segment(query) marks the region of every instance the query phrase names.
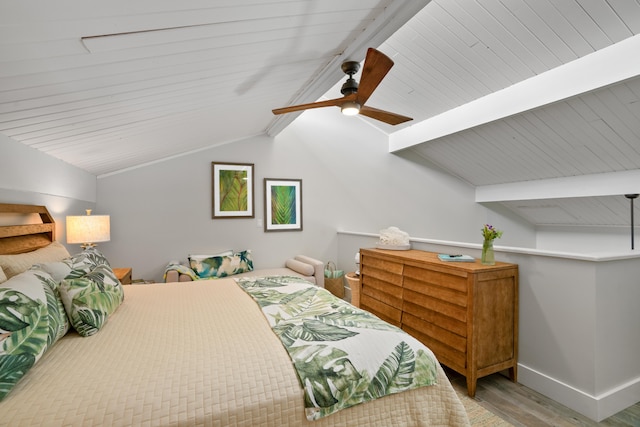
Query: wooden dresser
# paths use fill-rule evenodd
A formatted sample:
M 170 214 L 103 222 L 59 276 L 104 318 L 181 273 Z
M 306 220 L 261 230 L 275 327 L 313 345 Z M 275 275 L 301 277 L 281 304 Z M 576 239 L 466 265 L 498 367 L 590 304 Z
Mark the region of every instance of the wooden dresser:
M 466 377 L 469 396 L 475 396 L 477 378 L 508 369 L 511 380 L 517 381 L 518 315 L 518 265 L 498 262 L 493 266 L 486 266 L 478 262 L 441 262 L 435 253 L 416 250 L 398 251 L 375 249 L 360 249 L 361 307 L 404 330 L 425 344 L 433 351 L 440 362 Z

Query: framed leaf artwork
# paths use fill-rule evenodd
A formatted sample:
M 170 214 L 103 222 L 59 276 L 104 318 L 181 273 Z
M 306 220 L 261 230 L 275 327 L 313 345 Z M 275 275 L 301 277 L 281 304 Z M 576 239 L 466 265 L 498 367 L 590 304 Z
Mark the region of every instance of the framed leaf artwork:
M 264 178 L 265 212 L 264 228 L 265 232 L 274 231 L 302 231 L 302 179 L 280 179 Z
M 253 164 L 233 163 L 222 163 L 212 162 L 212 183 L 213 219 L 226 218 L 252 218 L 255 216 L 254 211 L 254 183 Z

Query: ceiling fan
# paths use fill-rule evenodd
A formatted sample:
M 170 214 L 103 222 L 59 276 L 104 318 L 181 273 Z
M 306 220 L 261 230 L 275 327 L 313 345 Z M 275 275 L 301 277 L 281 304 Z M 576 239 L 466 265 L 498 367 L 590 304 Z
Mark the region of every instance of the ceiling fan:
M 364 105 L 394 64 L 391 59 L 376 49 L 368 48 L 359 85 L 352 76 L 359 71 L 360 65 L 357 61 L 345 61 L 341 67 L 343 72 L 349 76 L 341 89 L 343 97 L 329 100 L 280 108 L 272 110 L 275 115 L 310 109 L 332 106 L 340 107 L 343 114 L 348 115 L 354 115 L 358 114 L 378 120 L 391 125 L 397 125 L 413 119 L 411 118 Z

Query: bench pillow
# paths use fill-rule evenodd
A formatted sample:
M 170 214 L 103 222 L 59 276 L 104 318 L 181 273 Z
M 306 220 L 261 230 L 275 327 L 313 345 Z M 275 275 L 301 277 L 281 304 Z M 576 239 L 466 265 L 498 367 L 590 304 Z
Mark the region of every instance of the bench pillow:
M 236 252 L 231 255 L 214 256 L 205 258 L 197 258 L 190 256 L 189 260 L 190 266 L 198 276 L 201 279 L 219 278 L 231 276 L 237 274 L 253 271 L 253 260 L 250 250 Z
M 285 265 L 288 268 L 304 276 L 313 276 L 315 271 L 313 266 L 304 262 L 291 258 L 286 260 Z

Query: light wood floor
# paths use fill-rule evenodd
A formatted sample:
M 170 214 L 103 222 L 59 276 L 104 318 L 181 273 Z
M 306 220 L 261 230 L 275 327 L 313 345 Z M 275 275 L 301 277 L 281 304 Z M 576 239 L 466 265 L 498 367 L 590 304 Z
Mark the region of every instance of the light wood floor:
M 475 398 L 478 404 L 517 427 L 568 426 L 591 426 L 640 427 L 640 403 L 637 403 L 629 408 L 598 423 L 520 384 L 511 382 L 508 378 L 500 374 L 494 374 L 479 379 Z M 455 388 L 466 391 L 466 378 L 444 367 L 446 372 Z

